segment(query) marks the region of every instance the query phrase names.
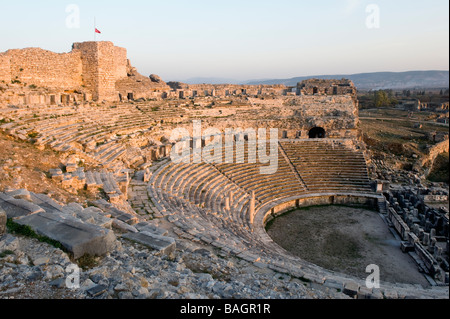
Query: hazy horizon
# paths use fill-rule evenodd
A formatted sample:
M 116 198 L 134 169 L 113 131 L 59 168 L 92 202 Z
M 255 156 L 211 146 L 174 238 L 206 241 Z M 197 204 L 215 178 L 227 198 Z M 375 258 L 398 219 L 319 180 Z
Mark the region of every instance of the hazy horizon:
M 287 78 L 273 78 L 267 77 L 269 78 L 248 79 L 240 80 L 228 78 L 212 77 L 192 77 L 184 79 L 168 79 L 168 81 L 177 81 L 181 82 L 185 81 L 190 82 L 195 80 L 196 81 L 202 79 L 210 81 L 215 84 L 244 84 L 248 82 L 264 81 L 273 80 L 283 80 L 299 78 L 306 77 L 310 77 L 337 76 L 351 76 L 363 74 L 382 73 L 397 73 L 420 72 L 450 72 L 450 70 L 416 70 L 394 71 L 388 71 L 366 72 L 360 72 L 352 74 L 309 74 L 303 75 L 305 74 L 300 74 L 296 76 Z M 232 81 L 237 83 L 226 82 L 228 83 L 220 83 L 215 81 L 211 81 L 211 80 L 219 79 Z
M 219 78 L 240 81 L 271 79 L 285 79 L 303 76 L 432 70 L 449 70 L 449 4 L 448 0 L 414 1 L 322 0 L 317 2 L 286 0 L 274 2 L 261 0 L 217 2 L 201 0 L 187 2 L 178 0 L 163 3 L 155 1 L 51 1 L 18 1 L 2 3 L 1 35 L 0 52 L 16 48 L 37 47 L 56 52 L 69 52 L 73 42 L 94 41 L 94 16 L 96 21 L 95 25 L 102 33 L 96 35 L 96 41 L 112 41 L 116 45 L 126 48 L 132 64 L 144 75 L 157 74 L 167 81 L 197 78 Z

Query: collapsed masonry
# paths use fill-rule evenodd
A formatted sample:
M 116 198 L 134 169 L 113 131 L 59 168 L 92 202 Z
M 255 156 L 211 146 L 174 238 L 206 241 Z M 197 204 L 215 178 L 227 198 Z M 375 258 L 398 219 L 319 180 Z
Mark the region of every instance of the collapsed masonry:
M 175 242 L 173 238 L 166 236 L 168 232 L 145 221 L 141 221 L 133 215 L 118 209 L 104 200 L 95 200 L 90 207 L 84 208 L 76 203 L 64 205 L 43 194 L 37 194 L 24 189 L 0 192 L 0 239 L 3 240 L 2 236 L 6 229 L 6 218 L 11 219 L 14 223 L 28 227 L 38 235 L 43 236 L 57 242 L 76 259 L 85 255 L 102 256 L 116 249 L 120 244 L 116 239 L 116 234 L 127 232 L 124 237 L 137 241 L 155 250 L 157 254 L 171 255 L 175 248 Z
M 70 152 L 91 159 L 103 169 L 97 172 L 85 171 L 74 162 L 65 164 L 66 174 L 57 169 L 51 172 L 52 177 L 68 187 L 103 188 L 111 201 L 99 200 L 92 203 L 95 207 L 84 208 L 77 204 L 61 205 L 44 196 L 6 192 L 0 195 L 0 205 L 9 217 L 63 243 L 67 239 L 58 237 L 66 227 L 88 232 L 82 239 L 102 238 L 98 253 L 112 249 L 115 241 L 107 230 L 110 223 L 128 232 L 124 236 L 134 241 L 150 245 L 164 244 L 160 249 L 169 253 L 174 247 L 173 239 L 155 237 L 163 235 L 134 227 L 137 216 L 122 211 L 113 205 L 119 194 L 120 182 L 114 181 L 124 169 L 137 170 L 130 193 L 130 202 L 142 206 L 142 212 L 150 210 L 159 218 L 164 218 L 174 226 L 174 232 L 182 238 L 205 243 L 237 256 L 259 267 L 265 267 L 335 289 L 339 289 L 350 295 L 379 296 L 379 291 L 366 291 L 362 282 L 331 273 L 285 254 L 263 233 L 263 225 L 272 217 L 288 208 L 318 204 L 374 203 L 383 197 L 373 191 L 368 175 L 364 144 L 360 142 L 358 111 L 354 84 L 345 80 L 332 81 L 313 80 L 302 82 L 298 87 L 272 86 L 192 85 L 165 83 L 157 76 L 146 77 L 139 75 L 126 59 L 126 51 L 104 42 L 74 44 L 72 52 L 58 56 L 64 63 L 45 65 L 38 61 L 34 69 L 19 65 L 10 51 L 0 54 L 2 61 L 0 75 L 6 81 L 26 83 L 37 86 L 24 93 L 24 86 L 8 86 L 8 90 L 0 90 L 0 101 L 11 107 L 2 108 L 0 128 L 10 135 L 32 143 L 40 149 L 47 147 L 63 152 Z M 223 132 L 231 126 L 256 130 L 260 128 L 278 128 L 280 142 L 276 145 L 279 170 L 270 177 L 259 174 L 258 166 L 245 161 L 236 165 L 223 164 L 222 155 L 217 155 L 217 163 L 175 164 L 167 159 L 174 141 L 167 139 L 174 127 L 186 128 L 193 137 L 192 124 L 193 120 L 202 120 L 203 128 L 214 127 Z M 76 102 L 94 99 L 118 101 L 137 100 L 142 98 L 175 98 L 174 104 L 145 101 L 91 107 L 69 106 Z M 76 69 L 63 77 L 66 82 L 59 81 L 59 72 L 64 64 Z M 384 289 L 384 297 L 398 291 L 398 286 Z M 425 292 L 414 287 L 407 287 L 415 295 Z M 236 136 L 235 143 L 247 141 L 244 135 Z M 193 97 L 193 108 L 183 102 Z M 100 222 L 101 229 L 85 225 Z M 196 107 L 198 101 L 207 101 L 208 105 Z M 96 246 L 83 242 L 82 246 L 91 249 Z M 248 158 L 248 149 L 242 154 L 234 154 Z M 45 71 L 50 81 L 40 78 Z M 77 234 L 72 234 L 67 238 L 76 240 Z M 228 97 L 224 101 L 210 97 Z M 41 103 L 47 107 L 33 107 Z M 192 139 L 191 147 L 198 146 Z M 143 179 L 137 181 L 138 172 Z M 42 55 L 56 56 L 47 52 Z
M 141 75 L 131 65 L 127 57 L 127 52 L 125 48 L 117 47 L 111 42 L 88 42 L 74 43 L 71 52 L 65 53 L 56 53 L 38 48 L 15 49 L 0 53 L 0 81 L 7 85 L 14 84 L 27 84 L 28 91 L 19 86 L 14 86 L 0 99 L 9 104 L 51 105 L 62 104 L 71 104 L 84 101 L 117 101 L 123 98 L 132 98 L 134 92 L 140 94 L 144 91 L 148 97 L 156 97 L 158 92 L 166 91 L 170 88 L 162 81 L 155 76 L 148 78 Z
M 439 284 L 448 285 L 449 279 L 449 216 L 448 209 L 444 207 L 438 209 L 430 207 L 426 203 L 427 199 L 438 196 L 440 200 L 448 200 L 448 195 L 428 195 L 425 189 L 415 188 L 394 189 L 385 192 L 386 201 L 388 212 L 388 221 L 397 231 L 402 241 L 401 248 L 403 252 L 410 254 L 417 263 L 420 271 L 427 275 L 427 279 L 435 285 L 434 280 Z
M 159 76 L 152 74 L 148 77 L 139 74 L 127 58 L 127 52 L 125 48 L 117 47 L 111 42 L 104 41 L 98 42 L 86 42 L 74 43 L 70 52 L 66 53 L 56 53 L 38 48 L 12 49 L 0 54 L 0 105 L 75 105 L 89 101 L 129 101 L 143 99 L 184 99 L 200 97 L 222 97 L 241 96 L 246 97 L 269 96 L 324 95 L 351 95 L 356 96 L 356 89 L 350 80 L 322 80 L 314 79 L 302 82 L 296 86 L 274 85 L 233 85 L 229 84 L 213 85 L 204 84 L 190 85 L 178 82 L 165 83 Z

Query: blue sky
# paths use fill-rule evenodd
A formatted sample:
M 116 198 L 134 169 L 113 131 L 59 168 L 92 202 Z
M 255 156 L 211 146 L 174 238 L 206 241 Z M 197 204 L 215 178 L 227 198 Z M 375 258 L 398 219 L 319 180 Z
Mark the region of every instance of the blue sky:
M 136 0 L 120 1 L 43 0 L 29 1 L 20 0 L 10 1 L 3 0 L 0 9 L 0 52 L 13 48 L 38 47 L 57 52 L 69 52 L 73 42 L 94 40 L 93 25 L 95 16 L 97 28 L 103 33 L 96 40 L 112 41 L 117 45 L 127 48 L 130 61 L 143 75 L 158 74 L 165 80 L 181 80 L 194 77 L 217 77 L 241 80 L 267 78 L 286 78 L 298 76 L 329 74 L 346 74 L 381 71 L 433 70 L 449 70 L 449 0 L 320 0 L 314 1 L 292 0 L 230 0 L 226 1 L 202 0 L 140 1 Z M 365 11 L 368 4 L 376 4 L 380 11 L 380 28 L 367 28 L 366 20 L 370 14 Z M 79 27 L 68 28 L 66 22 L 73 12 L 65 12 L 69 4 L 75 4 L 79 10 Z

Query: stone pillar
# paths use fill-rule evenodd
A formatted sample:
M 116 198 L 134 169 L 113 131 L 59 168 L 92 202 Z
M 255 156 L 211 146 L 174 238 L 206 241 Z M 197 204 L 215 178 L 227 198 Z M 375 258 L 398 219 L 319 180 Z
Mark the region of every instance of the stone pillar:
M 6 227 L 7 217 L 6 212 L 4 212 L 1 208 L 0 211 L 0 237 L 4 234 L 6 233 Z
M 161 145 L 159 149 L 159 152 L 161 157 L 165 157 L 167 156 L 166 154 L 166 150 L 165 145 Z
M 165 145 L 166 152 L 166 156 L 169 156 L 171 152 L 172 148 L 172 144 L 169 144 Z
M 377 181 L 376 192 L 378 193 L 382 193 L 383 191 L 383 182 L 381 181 Z
M 151 151 L 151 160 L 154 161 L 158 160 L 158 150 L 156 148 L 152 148 Z

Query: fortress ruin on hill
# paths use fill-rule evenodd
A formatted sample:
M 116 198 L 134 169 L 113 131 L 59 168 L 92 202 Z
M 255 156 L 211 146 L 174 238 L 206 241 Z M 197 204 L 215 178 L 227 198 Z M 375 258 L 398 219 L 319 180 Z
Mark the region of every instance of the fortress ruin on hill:
M 128 93 L 131 89 L 138 95 L 143 86 L 147 92 L 147 96 L 153 96 L 154 92 L 165 92 L 168 88 L 164 82 L 141 76 L 129 63 L 126 49 L 115 46 L 110 42 L 84 42 L 73 44 L 71 52 L 59 54 L 38 48 L 15 49 L 0 53 L 0 82 L 9 83 L 24 83 L 34 88 L 45 88 L 51 90 L 47 93 L 43 91 L 27 92 L 19 94 L 24 98 L 12 102 L 36 105 L 55 104 L 71 104 L 84 101 L 118 101 L 121 96 L 128 97 Z
M 0 54 L 0 83 L 9 84 L 24 84 L 29 90 L 21 88 L 9 90 L 8 94 L 0 94 L 0 104 L 27 105 L 72 105 L 88 101 L 128 101 L 140 99 L 154 99 L 177 98 L 244 96 L 317 95 L 341 95 L 345 94 L 356 95 L 356 90 L 351 81 L 345 80 L 330 81 L 318 80 L 312 80 L 299 83 L 297 87 L 288 87 L 284 85 L 208 85 L 204 84 L 190 85 L 178 82 L 170 82 L 166 84 L 159 76 L 153 74 L 148 77 L 140 75 L 127 58 L 127 52 L 125 48 L 117 47 L 111 42 L 91 42 L 73 43 L 71 52 L 65 53 L 56 53 L 38 48 L 12 49 Z
M 88 204 L 58 202 L 51 192 L 33 193 L 19 177 L 13 180 L 12 187 L 0 188 L 0 217 L 5 216 L 60 243 L 77 258 L 87 254 L 102 256 L 116 249 L 119 239 L 130 239 L 165 255 L 175 255 L 177 245 L 202 245 L 225 256 L 234 256 L 252 267 L 300 279 L 314 286 L 355 298 L 441 298 L 448 295 L 448 210 L 428 206 L 424 198 L 448 199 L 448 193 L 434 193 L 419 183 L 413 187 L 391 187 L 381 176 L 361 135 L 356 86 L 349 80 L 306 80 L 293 87 L 281 85 L 190 85 L 178 82 L 165 82 L 157 75 L 143 76 L 131 65 L 125 49 L 114 46 L 111 42 L 73 43 L 72 52 L 59 54 L 36 48 L 0 52 L 0 129 L 9 136 L 29 144 L 41 151 L 55 150 L 62 159 L 45 173 L 41 182 L 77 195 L 88 193 L 96 198 Z M 265 231 L 266 224 L 287 211 L 307 206 L 340 205 L 371 207 L 395 235 L 393 239 L 401 250 L 410 255 L 432 288 L 384 283 L 381 289 L 366 288 L 364 279 L 329 271 L 293 255 L 276 244 Z M 278 132 L 274 155 L 277 161 L 277 170 L 271 175 L 260 174 L 260 164 L 250 161 L 250 151 L 255 145 L 246 132 L 236 134 L 231 144 L 217 143 L 219 152 L 209 153 L 209 161 L 193 162 L 194 149 L 215 145 L 204 136 L 195 136 L 193 122 L 201 122 L 202 129 L 215 128 L 221 138 L 228 129 L 258 130 L 276 128 Z M 188 141 L 187 161 L 178 163 L 170 159 L 172 148 L 182 140 Z M 191 136 L 176 139 L 170 134 L 177 128 L 186 129 Z M 7 182 L 16 173 L 16 169 L 0 176 Z M 270 149 L 267 144 L 257 145 L 258 151 Z M 224 154 L 232 154 L 232 163 L 226 161 Z M 111 296 L 118 294 L 111 285 Z

